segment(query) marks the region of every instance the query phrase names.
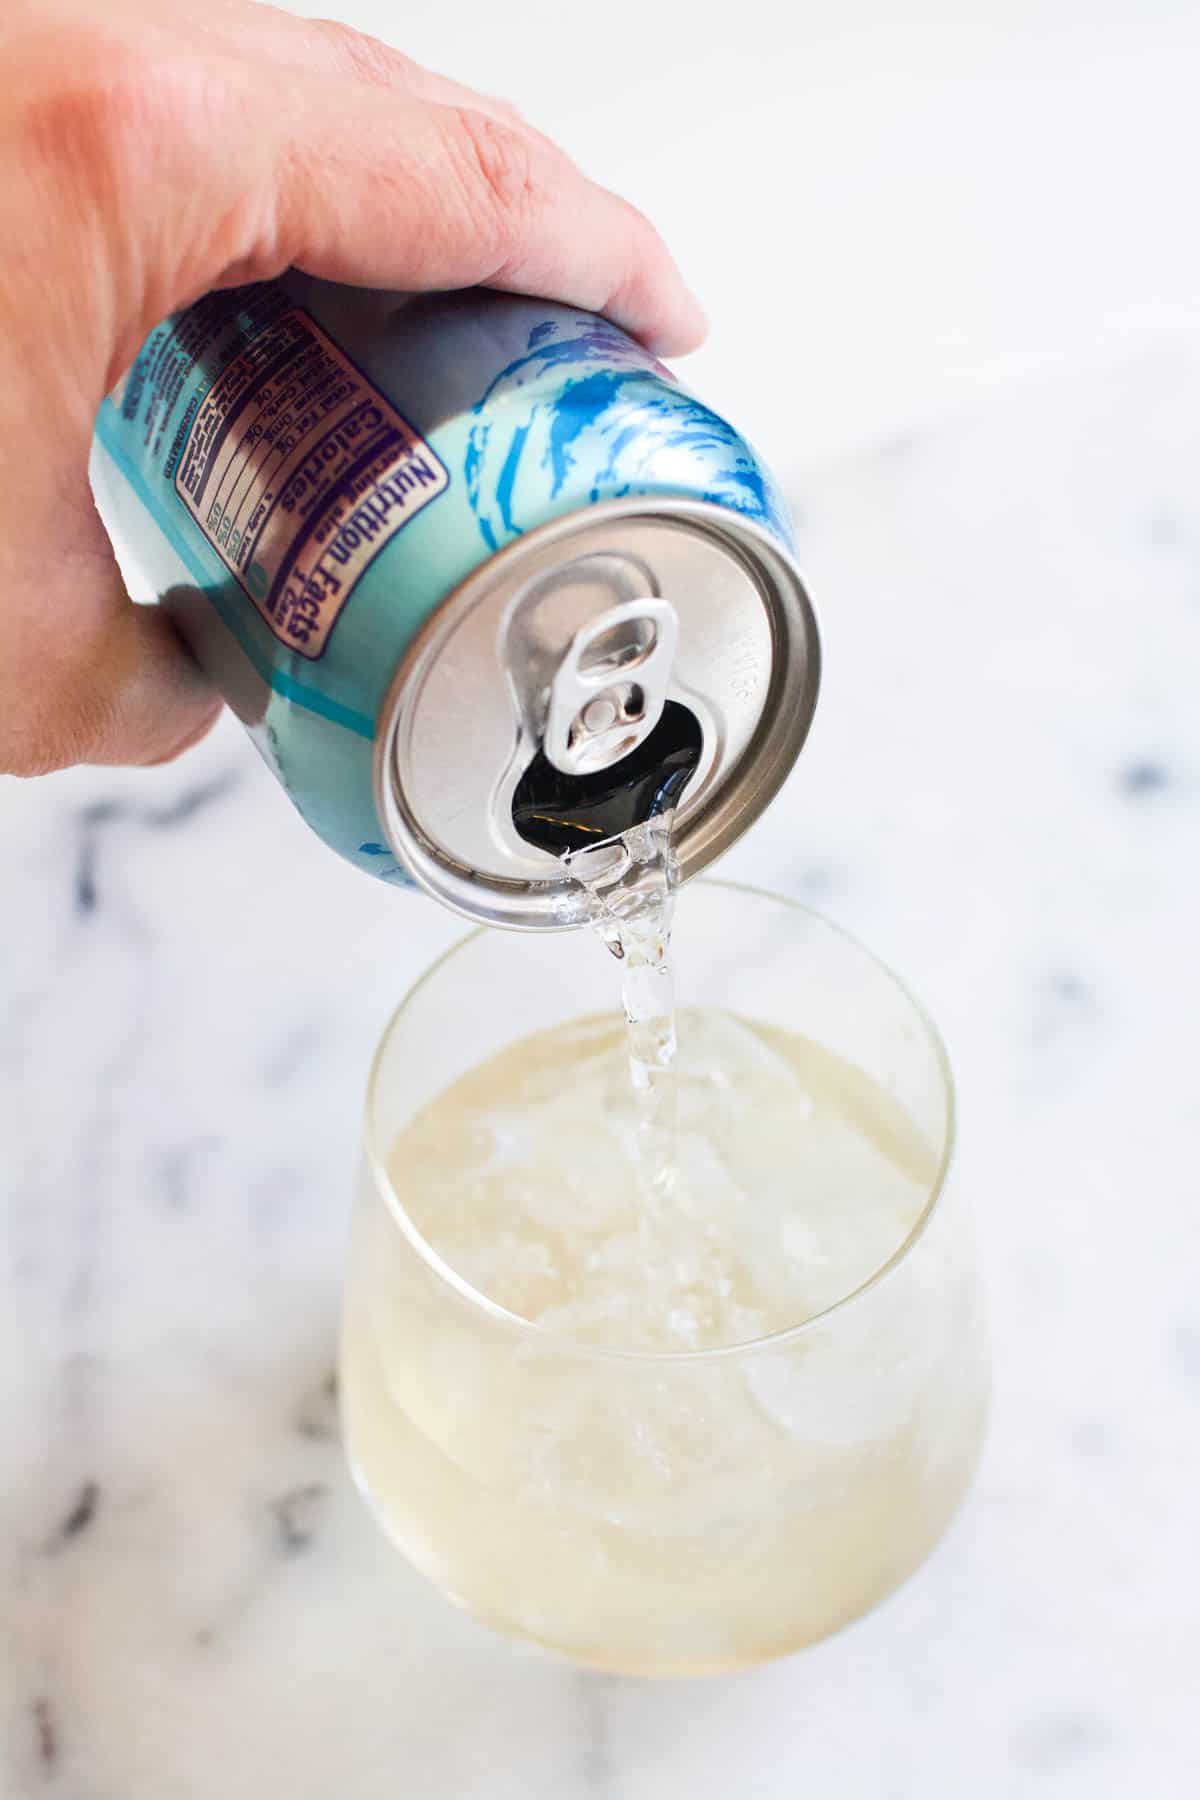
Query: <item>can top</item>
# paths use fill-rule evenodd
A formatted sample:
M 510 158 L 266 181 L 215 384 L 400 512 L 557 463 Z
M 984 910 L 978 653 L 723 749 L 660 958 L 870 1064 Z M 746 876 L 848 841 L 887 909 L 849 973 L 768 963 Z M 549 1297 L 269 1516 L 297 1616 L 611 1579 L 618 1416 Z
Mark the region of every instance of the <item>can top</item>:
M 673 845 L 685 881 L 730 846 L 767 806 L 795 762 L 811 724 L 820 678 L 819 634 L 813 608 L 789 554 L 770 534 L 729 509 L 698 500 L 656 497 L 606 501 L 526 533 L 471 575 L 431 615 L 399 666 L 378 718 L 375 773 L 378 810 L 394 852 L 433 896 L 474 920 L 517 928 L 565 928 L 584 922 L 587 896 L 556 856 L 526 840 L 513 822 L 514 795 L 536 756 L 543 752 L 559 771 L 607 769 L 619 781 L 625 756 L 631 766 L 668 701 L 685 708 L 699 724 L 700 754 L 675 814 Z M 625 706 L 641 720 L 625 731 Z

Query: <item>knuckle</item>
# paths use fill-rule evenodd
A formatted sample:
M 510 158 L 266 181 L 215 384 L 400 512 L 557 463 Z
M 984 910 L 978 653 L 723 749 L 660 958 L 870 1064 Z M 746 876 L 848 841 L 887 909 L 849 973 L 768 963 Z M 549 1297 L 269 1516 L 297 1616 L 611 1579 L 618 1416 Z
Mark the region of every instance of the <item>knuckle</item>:
M 22 121 L 30 147 L 46 164 L 67 170 L 91 186 L 120 168 L 154 155 L 165 129 L 178 134 L 183 120 L 180 87 L 169 66 L 159 66 L 128 41 L 91 27 L 74 33 L 68 49 L 56 41 L 52 59 L 45 48 L 37 48 L 33 76 L 26 86 Z
M 664 247 L 659 232 L 647 215 L 635 204 L 623 196 L 611 194 L 612 201 L 620 205 L 625 218 L 627 229 L 648 247 L 660 252 Z
M 488 94 L 484 96 L 489 108 L 502 119 L 519 129 L 527 128 L 528 123 L 526 117 L 520 108 L 505 96 Z
M 378 86 L 392 86 L 410 76 L 415 68 L 412 59 L 380 40 L 338 20 L 320 18 L 310 21 L 312 32 L 328 49 L 351 76 Z
M 532 218 L 540 207 L 541 196 L 533 165 L 532 146 L 519 129 L 492 116 L 466 107 L 454 109 L 456 140 L 461 159 L 468 199 L 496 252 L 500 268 L 519 254 Z

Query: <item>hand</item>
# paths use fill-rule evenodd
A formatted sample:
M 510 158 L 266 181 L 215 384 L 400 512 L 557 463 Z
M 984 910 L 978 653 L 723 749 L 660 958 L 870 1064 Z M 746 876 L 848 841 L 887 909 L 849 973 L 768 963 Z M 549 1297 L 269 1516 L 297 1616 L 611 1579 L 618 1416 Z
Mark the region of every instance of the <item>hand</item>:
M 77 763 L 161 762 L 205 733 L 220 704 L 158 610 L 129 602 L 87 486 L 86 466 L 95 413 L 156 322 L 209 289 L 272 277 L 293 264 L 324 278 L 413 291 L 488 284 L 602 311 L 660 353 L 681 353 L 701 341 L 704 320 L 652 227 L 628 205 L 591 182 L 510 107 L 422 69 L 397 52 L 339 25 L 300 19 L 244 0 L 3 0 L 0 41 L 0 771 L 30 775 Z

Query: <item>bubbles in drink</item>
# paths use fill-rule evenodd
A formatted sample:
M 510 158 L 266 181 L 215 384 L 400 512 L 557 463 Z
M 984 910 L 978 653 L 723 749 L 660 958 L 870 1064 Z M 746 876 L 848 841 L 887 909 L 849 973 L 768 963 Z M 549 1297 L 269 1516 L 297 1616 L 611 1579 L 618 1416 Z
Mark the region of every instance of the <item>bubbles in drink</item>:
M 401 1202 L 428 1242 L 467 1282 L 509 1311 L 582 1341 L 623 1348 L 692 1349 L 742 1342 L 799 1324 L 854 1290 L 897 1250 L 919 1217 L 937 1173 L 936 1154 L 894 1102 L 860 1072 L 811 1040 L 712 1008 L 680 1014 L 669 1193 L 657 1188 L 658 1210 L 647 1219 L 643 1095 L 629 1082 L 625 1036 L 620 1019 L 593 1018 L 533 1035 L 469 1072 L 418 1114 L 397 1140 L 388 1167 Z

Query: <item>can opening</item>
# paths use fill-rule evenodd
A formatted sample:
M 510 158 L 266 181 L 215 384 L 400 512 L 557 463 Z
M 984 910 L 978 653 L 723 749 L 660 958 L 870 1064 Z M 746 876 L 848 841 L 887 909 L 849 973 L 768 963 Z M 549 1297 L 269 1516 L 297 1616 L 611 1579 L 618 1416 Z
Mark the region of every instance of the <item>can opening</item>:
M 675 805 L 701 761 L 703 738 L 700 722 L 685 705 L 667 700 L 656 728 L 629 755 L 603 769 L 569 776 L 559 771 L 540 748 L 518 783 L 513 796 L 512 821 L 518 836 L 538 849 L 560 856 L 605 842 Z
M 382 828 L 398 860 L 428 892 L 470 917 L 518 929 L 570 929 L 588 918 L 587 894 L 563 861 L 647 822 L 677 801 L 671 840 L 683 883 L 719 856 L 761 812 L 790 768 L 808 731 L 819 682 L 819 639 L 809 599 L 785 548 L 764 530 L 717 504 L 668 495 L 633 495 L 555 517 L 510 543 L 448 594 L 411 643 L 381 705 L 376 743 L 376 796 Z

